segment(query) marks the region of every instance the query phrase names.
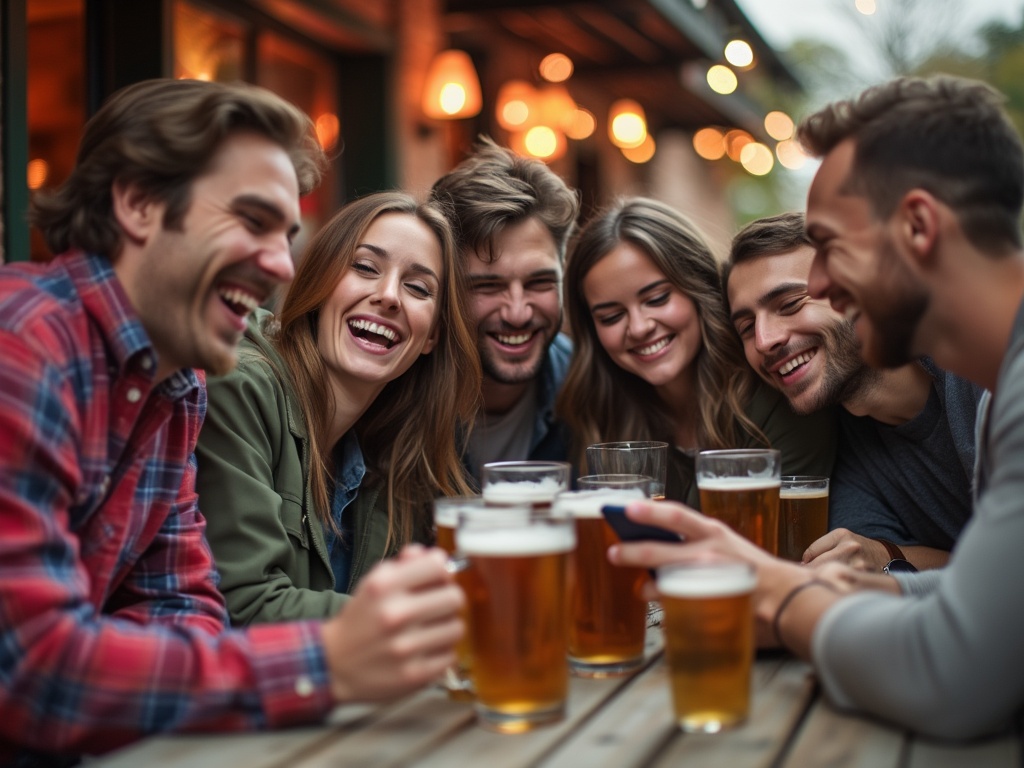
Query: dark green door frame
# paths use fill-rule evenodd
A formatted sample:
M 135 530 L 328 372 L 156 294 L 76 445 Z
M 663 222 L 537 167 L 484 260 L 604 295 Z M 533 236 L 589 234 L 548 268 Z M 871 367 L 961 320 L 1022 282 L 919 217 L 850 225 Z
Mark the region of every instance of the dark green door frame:
M 2 123 L 0 137 L 2 141 L 2 172 L 3 261 L 27 261 L 30 252 L 29 229 L 27 220 L 29 199 L 26 176 L 28 153 L 27 109 L 27 69 L 26 0 L 4 0 L 0 5 L 0 33 L 2 37 L 2 92 Z

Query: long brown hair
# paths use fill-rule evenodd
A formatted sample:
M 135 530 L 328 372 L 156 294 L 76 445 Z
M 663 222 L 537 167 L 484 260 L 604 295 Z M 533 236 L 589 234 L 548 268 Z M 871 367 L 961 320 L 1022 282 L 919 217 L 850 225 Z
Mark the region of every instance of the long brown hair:
M 311 456 L 308 480 L 317 514 L 325 525 L 331 525 L 331 449 L 326 436 L 336 409 L 317 342 L 320 311 L 351 264 L 358 246 L 372 222 L 385 213 L 405 213 L 416 217 L 430 228 L 440 243 L 443 268 L 435 322 L 440 334 L 432 353 L 420 356 L 405 373 L 388 383 L 354 426 L 368 467 L 367 483 L 385 483 L 389 524 L 388 544 L 410 541 L 415 531 L 427 528 L 429 503 L 436 495 L 458 495 L 470 492 L 464 479 L 456 435 L 460 425 L 469 425 L 478 408 L 481 375 L 473 331 L 467 322 L 466 280 L 446 214 L 434 203 L 419 204 L 412 196 L 399 192 L 383 192 L 365 196 L 344 206 L 311 240 L 279 313 L 280 326 L 272 340 L 289 367 L 310 436 Z
M 697 372 L 697 439 L 702 449 L 735 447 L 741 430 L 767 442 L 743 411 L 753 392 L 754 381 L 747 371 L 742 351 L 725 310 L 717 264 L 707 244 L 695 226 L 679 212 L 655 200 L 637 197 L 621 200 L 596 215 L 583 227 L 567 263 L 565 278 L 565 305 L 575 346 L 573 358 L 555 410 L 572 431 L 573 455 L 582 462 L 587 445 L 604 441 L 656 439 L 673 443 L 673 418 L 650 383 L 618 366 L 601 345 L 583 290 L 583 280 L 593 266 L 621 243 L 629 243 L 644 252 L 675 287 L 695 302 L 703 342 L 694 362 Z

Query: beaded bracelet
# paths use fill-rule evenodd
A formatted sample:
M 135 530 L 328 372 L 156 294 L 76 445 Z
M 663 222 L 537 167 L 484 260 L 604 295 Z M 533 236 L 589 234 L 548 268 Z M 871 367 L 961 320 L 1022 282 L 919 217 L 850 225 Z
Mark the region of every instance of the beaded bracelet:
M 783 612 L 800 592 L 809 587 L 817 585 L 824 587 L 834 592 L 837 591 L 833 585 L 821 579 L 813 578 L 796 586 L 783 598 L 778 607 L 775 615 L 772 621 L 772 627 L 774 635 L 780 646 L 788 650 L 790 650 L 781 637 L 780 628 L 780 621 Z

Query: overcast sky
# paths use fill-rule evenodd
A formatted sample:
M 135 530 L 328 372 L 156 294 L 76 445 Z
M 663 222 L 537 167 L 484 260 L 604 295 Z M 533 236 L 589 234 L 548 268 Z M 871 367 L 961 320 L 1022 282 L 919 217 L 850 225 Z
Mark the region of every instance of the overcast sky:
M 784 49 L 795 39 L 805 37 L 822 39 L 837 45 L 855 56 L 864 50 L 855 45 L 856 36 L 850 33 L 850 21 L 836 5 L 847 0 L 736 0 L 749 18 L 774 47 Z M 958 18 L 962 20 L 961 28 L 969 33 L 988 20 L 999 19 L 1016 24 L 1020 21 L 1024 10 L 1024 0 L 959 0 Z M 888 0 L 876 0 L 879 9 Z M 852 7 L 855 0 L 848 0 Z

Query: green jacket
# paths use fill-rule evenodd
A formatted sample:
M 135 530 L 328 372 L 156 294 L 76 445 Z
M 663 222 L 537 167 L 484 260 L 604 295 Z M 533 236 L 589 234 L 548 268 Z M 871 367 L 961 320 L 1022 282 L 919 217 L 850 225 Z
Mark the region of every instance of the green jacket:
M 793 412 L 784 396 L 764 383 L 759 381 L 745 413 L 768 439 L 771 447 L 781 451 L 782 475 L 807 475 L 830 476 L 835 458 L 837 441 L 837 419 L 834 410 L 828 409 L 807 415 L 798 415 Z M 669 452 L 666 488 L 666 498 L 683 502 L 694 509 L 700 510 L 700 497 L 695 478 L 695 457 L 673 445 Z M 746 433 L 737 448 L 764 447 L 751 436 Z
M 207 520 L 207 533 L 232 621 L 238 624 L 327 617 L 337 612 L 358 580 L 379 561 L 395 551 L 384 551 L 387 538 L 387 511 L 379 487 L 362 487 L 345 514 L 354 516 L 351 582 L 338 591 L 332 572 L 323 529 L 307 488 L 309 439 L 292 383 L 276 374 L 287 370 L 284 362 L 260 331 L 271 315 L 262 310 L 252 317 L 239 351 L 239 365 L 229 375 L 208 378 L 208 411 L 196 449 L 198 468 L 196 484 L 200 508 Z

